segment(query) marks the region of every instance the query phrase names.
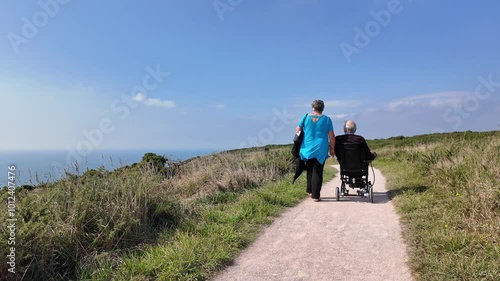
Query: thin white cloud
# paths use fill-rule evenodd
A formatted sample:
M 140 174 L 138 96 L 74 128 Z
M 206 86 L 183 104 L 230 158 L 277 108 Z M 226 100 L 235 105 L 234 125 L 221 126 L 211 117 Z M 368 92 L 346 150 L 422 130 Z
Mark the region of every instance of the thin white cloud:
M 329 101 L 325 101 L 325 107 L 354 107 L 358 106 L 362 104 L 362 101 L 360 100 L 327 100 Z
M 334 107 L 350 107 L 348 108 L 356 107 L 362 104 L 364 102 L 361 100 L 326 100 L 324 101 L 325 105 L 325 108 Z M 311 107 L 311 104 L 302 104 L 298 107 Z
M 455 106 L 459 105 L 463 102 L 464 98 L 470 95 L 470 93 L 457 91 L 453 91 L 449 92 L 444 92 L 425 94 L 407 97 L 397 100 L 392 101 L 386 104 L 386 109 L 392 111 L 410 107 L 415 107 L 417 106 L 422 107 L 437 108 L 447 106 Z
M 175 105 L 176 104 L 172 101 L 166 100 L 162 100 L 155 98 L 149 98 L 151 99 L 146 99 L 144 102 L 145 105 L 161 107 L 169 108 L 173 108 Z
M 344 119 L 348 116 L 350 115 L 348 114 L 337 114 L 335 115 L 329 115 L 329 117 L 331 117 L 333 119 Z
M 150 106 L 167 108 L 171 108 L 175 107 L 175 103 L 173 101 L 167 100 L 161 100 L 157 98 L 146 98 L 145 94 L 139 93 L 132 97 L 132 100 L 139 102 L 141 102 L 145 105 Z
M 136 96 L 132 97 L 132 100 L 140 102 L 143 102 L 145 99 L 145 95 L 141 93 L 137 93 Z
M 396 110 L 403 107 L 413 106 L 417 105 L 417 102 L 410 100 L 400 100 L 396 101 L 393 101 L 388 103 L 387 105 L 387 109 L 392 110 Z
M 416 100 L 428 99 L 443 98 L 447 98 L 457 96 L 465 96 L 470 94 L 470 93 L 462 91 L 450 91 L 446 92 L 441 92 L 424 94 L 407 97 L 407 99 Z
M 216 104 L 215 107 L 218 108 L 225 108 L 225 105 L 223 104 Z

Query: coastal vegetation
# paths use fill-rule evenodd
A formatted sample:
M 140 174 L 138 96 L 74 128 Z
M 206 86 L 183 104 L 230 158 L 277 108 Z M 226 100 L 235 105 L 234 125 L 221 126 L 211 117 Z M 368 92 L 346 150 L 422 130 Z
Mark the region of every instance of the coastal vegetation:
M 417 280 L 497 280 L 500 275 L 500 181 L 500 132 L 472 132 L 468 131 L 443 134 L 433 134 L 410 137 L 401 136 L 383 140 L 372 140 L 369 146 L 379 154 L 376 166 L 381 169 L 386 178 L 391 197 L 402 219 L 404 237 L 410 249 L 410 264 Z
M 17 279 L 32 280 L 160 280 L 178 280 L 205 279 L 226 264 L 246 245 L 252 241 L 262 225 L 267 224 L 285 208 L 296 204 L 307 195 L 302 187 L 304 182 L 290 186 L 291 176 L 294 166 L 289 146 L 269 146 L 265 147 L 228 151 L 178 162 L 153 153 L 146 153 L 141 162 L 112 171 L 102 169 L 90 169 L 82 173 L 68 174 L 65 179 L 28 188 L 17 188 L 16 263 Z M 6 240 L 0 240 L 2 255 L 6 257 L 8 246 Z M 0 264 L 0 276 L 9 276 L 6 264 Z M 6 203 L 8 195 L 5 189 L 0 194 L 0 200 Z M 0 237 L 8 237 L 7 228 L 1 228 Z M 6 214 L 1 212 L 0 219 L 6 221 Z M 327 174 L 329 180 L 333 176 L 333 170 Z
M 178 162 L 153 153 L 145 154 L 141 162 L 112 171 L 102 168 L 71 174 L 56 182 L 16 188 L 16 278 L 27 280 L 207 280 L 230 263 L 237 254 L 255 239 L 261 229 L 288 207 L 292 207 L 308 196 L 304 191 L 305 177 L 301 177 L 295 185 L 290 184 L 294 167 L 290 144 L 228 151 Z M 390 197 L 401 217 L 404 238 L 409 247 L 410 265 L 417 280 L 495 280 L 500 274 L 500 172 L 500 132 L 468 132 L 407 136 L 369 140 L 369 147 L 379 155 L 373 166 L 382 170 L 386 178 Z M 1 239 L 0 243 L 3 257 L 8 254 L 7 239 Z M 332 167 L 325 170 L 325 181 L 333 178 L 335 173 Z M 8 264 L 0 264 L 0 276 L 7 277 Z M 7 189 L 0 191 L 0 200 L 7 203 Z M 1 228 L 0 237 L 9 237 L 8 229 Z M 7 221 L 7 212 L 0 212 L 0 220 Z M 326 166 L 336 163 L 331 158 Z

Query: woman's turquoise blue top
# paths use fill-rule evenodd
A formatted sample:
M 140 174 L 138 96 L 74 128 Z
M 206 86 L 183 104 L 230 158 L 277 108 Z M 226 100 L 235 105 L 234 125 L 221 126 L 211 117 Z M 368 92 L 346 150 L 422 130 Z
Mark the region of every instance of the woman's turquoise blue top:
M 330 117 L 324 115 L 320 116 L 308 115 L 303 117 L 300 121 L 298 125 L 300 128 L 304 123 L 304 139 L 302 143 L 300 151 L 300 155 L 301 159 L 305 161 L 311 159 L 315 158 L 322 164 L 324 164 L 325 160 L 329 157 L 328 152 L 328 132 L 333 130 L 333 125 Z M 313 118 L 317 119 L 317 121 L 313 123 Z

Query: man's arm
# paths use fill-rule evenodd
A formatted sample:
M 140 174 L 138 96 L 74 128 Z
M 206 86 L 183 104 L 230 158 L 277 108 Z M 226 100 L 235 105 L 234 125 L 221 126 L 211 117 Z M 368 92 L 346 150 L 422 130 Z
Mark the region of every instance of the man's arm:
M 371 160 L 370 161 L 375 159 L 377 155 L 376 154 L 375 152 L 372 153 L 369 148 L 367 144 L 366 140 L 363 139 L 365 148 L 366 150 L 366 156 L 367 160 Z

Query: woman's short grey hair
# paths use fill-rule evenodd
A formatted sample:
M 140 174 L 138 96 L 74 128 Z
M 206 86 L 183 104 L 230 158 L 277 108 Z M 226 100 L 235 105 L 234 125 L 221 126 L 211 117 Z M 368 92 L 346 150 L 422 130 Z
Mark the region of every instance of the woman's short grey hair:
M 314 110 L 322 113 L 324 109 L 324 102 L 321 100 L 314 100 L 311 105 Z
M 344 125 L 344 132 L 347 133 L 354 134 L 356 131 L 357 127 L 355 122 L 351 120 L 347 120 Z

